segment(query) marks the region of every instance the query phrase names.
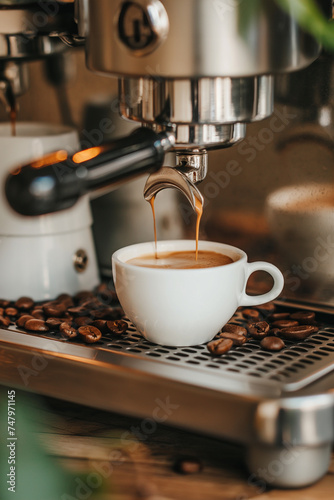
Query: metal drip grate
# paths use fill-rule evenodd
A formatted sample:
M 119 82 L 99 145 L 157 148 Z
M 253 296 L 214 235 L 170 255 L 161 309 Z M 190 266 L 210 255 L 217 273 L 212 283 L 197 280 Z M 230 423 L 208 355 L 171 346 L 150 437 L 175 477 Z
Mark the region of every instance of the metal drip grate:
M 189 347 L 172 347 L 158 346 L 143 339 L 130 322 L 126 338 L 107 342 L 103 346 L 104 348 L 136 354 L 137 356 L 158 358 L 164 362 L 169 362 L 220 372 L 232 372 L 242 374 L 248 377 L 265 378 L 280 382 L 285 385 L 307 383 L 334 369 L 334 328 L 324 326 L 318 333 L 311 336 L 306 340 L 298 342 L 285 341 L 287 347 L 281 352 L 268 352 L 261 349 L 258 342 L 250 340 L 241 347 L 234 347 L 226 354 L 220 357 L 213 357 L 207 350 L 206 345 L 201 345 Z M 239 324 L 244 324 L 244 322 L 236 318 L 232 321 Z
M 285 341 L 286 348 L 278 352 L 270 352 L 262 350 L 258 342 L 254 340 L 249 340 L 242 346 L 233 348 L 226 354 L 220 357 L 214 357 L 208 351 L 205 345 L 200 345 L 188 347 L 173 347 L 156 345 L 144 339 L 137 331 L 130 321 L 126 320 L 128 324 L 127 332 L 120 339 L 110 334 L 104 336 L 93 346 L 76 342 L 69 342 L 63 339 L 58 332 L 43 334 L 43 338 L 56 339 L 72 345 L 79 345 L 89 349 L 95 349 L 122 354 L 143 360 L 154 359 L 160 363 L 177 366 L 181 366 L 198 371 L 203 371 L 220 376 L 227 374 L 239 374 L 239 376 L 246 376 L 249 380 L 264 379 L 273 381 L 286 390 L 295 390 L 305 386 L 334 369 L 334 327 L 326 325 L 322 326 L 317 333 L 312 335 L 303 341 L 295 342 Z M 238 311 L 231 322 L 245 326 L 245 321 Z

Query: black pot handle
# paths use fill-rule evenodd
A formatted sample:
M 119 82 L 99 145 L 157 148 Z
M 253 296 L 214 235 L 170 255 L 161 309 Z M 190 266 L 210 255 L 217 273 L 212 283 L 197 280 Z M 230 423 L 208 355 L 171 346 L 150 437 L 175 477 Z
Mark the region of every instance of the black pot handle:
M 41 215 L 58 211 L 73 206 L 82 195 L 107 187 L 113 188 L 144 173 L 150 173 L 159 169 L 163 164 L 165 152 L 173 147 L 173 138 L 166 134 L 157 134 L 150 129 L 142 127 L 137 129 L 129 136 L 69 155 L 66 151 L 57 151 L 27 165 L 18 168 L 10 173 L 6 181 L 5 190 L 8 201 L 12 208 L 22 215 L 31 216 Z

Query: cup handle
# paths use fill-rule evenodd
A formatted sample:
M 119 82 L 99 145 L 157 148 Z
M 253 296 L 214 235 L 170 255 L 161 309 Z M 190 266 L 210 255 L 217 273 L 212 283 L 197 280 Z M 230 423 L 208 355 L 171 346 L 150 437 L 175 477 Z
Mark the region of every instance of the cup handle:
M 249 295 L 244 291 L 240 301 L 240 306 L 254 306 L 266 303 L 276 298 L 281 292 L 283 288 L 284 284 L 284 279 L 282 274 L 280 270 L 275 266 L 271 264 L 266 262 L 259 261 L 252 263 L 247 263 L 246 272 L 246 284 L 250 276 L 250 275 L 256 271 L 264 271 L 271 275 L 274 281 L 273 286 L 270 291 L 264 294 L 253 296 Z

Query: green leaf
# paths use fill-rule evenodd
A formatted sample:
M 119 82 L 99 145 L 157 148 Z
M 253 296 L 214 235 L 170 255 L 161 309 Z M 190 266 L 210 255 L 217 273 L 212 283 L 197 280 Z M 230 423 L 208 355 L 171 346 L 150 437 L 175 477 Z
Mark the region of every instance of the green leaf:
M 89 496 L 90 500 L 94 499 L 96 494 L 104 487 L 103 480 L 96 488 L 92 488 L 87 484 L 86 477 L 81 473 L 75 474 L 63 468 L 55 458 L 47 454 L 40 441 L 40 437 L 44 433 L 41 425 L 36 423 L 38 419 L 37 413 L 41 403 L 37 397 L 16 391 L 15 404 L 9 408 L 7 391 L 0 388 L 0 470 L 2 475 L 0 483 L 0 500 L 77 500 L 83 492 Z M 14 410 L 15 414 L 13 425 L 8 427 L 8 414 Z M 35 401 L 32 408 L 31 402 Z
M 334 27 L 333 20 L 329 20 L 326 18 L 315 0 L 275 0 L 278 5 L 286 12 L 292 16 L 304 30 L 310 34 L 325 48 L 330 51 L 334 51 Z

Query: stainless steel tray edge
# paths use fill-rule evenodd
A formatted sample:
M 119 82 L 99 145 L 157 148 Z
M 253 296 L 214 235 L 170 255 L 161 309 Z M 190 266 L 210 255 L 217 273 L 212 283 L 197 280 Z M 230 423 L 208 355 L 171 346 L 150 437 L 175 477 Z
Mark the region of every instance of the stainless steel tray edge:
M 124 355 L 114 354 L 113 364 L 102 359 L 94 348 L 89 349 L 79 346 L 74 346 L 81 356 L 62 352 L 61 342 L 43 339 L 43 349 L 35 347 L 34 336 L 21 335 L 25 345 L 21 345 L 12 338 L 7 330 L 0 330 L 0 383 L 46 395 L 115 412 L 141 417 L 145 421 L 167 424 L 246 444 L 260 442 L 267 445 L 281 445 L 291 438 L 295 444 L 309 446 L 333 441 L 334 425 L 334 395 L 329 393 L 300 396 L 268 398 L 264 396 L 232 393 L 183 381 L 153 372 L 146 372 L 140 369 L 140 364 L 136 367 L 127 365 Z M 310 428 L 310 421 L 314 427 L 311 434 L 306 430 Z M 47 348 L 52 345 L 55 351 Z M 16 336 L 18 342 L 21 336 Z

